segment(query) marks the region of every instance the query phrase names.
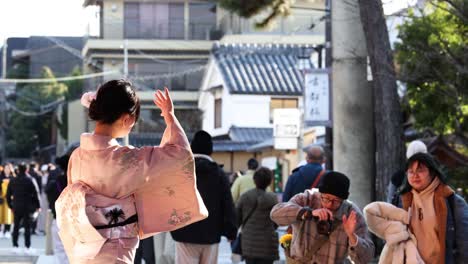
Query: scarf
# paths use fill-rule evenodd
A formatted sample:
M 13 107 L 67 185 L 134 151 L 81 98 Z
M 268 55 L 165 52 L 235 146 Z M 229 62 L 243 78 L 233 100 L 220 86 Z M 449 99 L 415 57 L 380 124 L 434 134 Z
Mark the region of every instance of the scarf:
M 440 182 L 436 176 L 431 184 L 422 191 L 418 192 L 412 189 L 413 199 L 411 206 L 411 216 L 410 225 L 413 232 L 417 239 L 417 247 L 419 252 L 425 263 L 437 263 L 441 257 L 441 249 L 439 243 L 436 243 L 439 239 L 440 226 L 438 226 L 436 213 L 434 205 L 434 193 Z

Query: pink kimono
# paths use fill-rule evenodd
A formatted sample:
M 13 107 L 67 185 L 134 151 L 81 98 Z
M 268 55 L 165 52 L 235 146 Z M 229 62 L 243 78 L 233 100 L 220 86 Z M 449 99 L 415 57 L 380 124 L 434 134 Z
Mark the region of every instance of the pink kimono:
M 160 232 L 171 231 L 201 220 L 207 217 L 208 212 L 197 190 L 194 168 L 194 160 L 187 138 L 176 119 L 173 124 L 166 128 L 160 146 L 137 148 L 121 146 L 113 138 L 86 133 L 81 136 L 80 147 L 73 152 L 70 159 L 68 171 L 68 186 L 62 193 L 56 203 L 57 221 L 60 236 L 71 263 L 133 263 L 134 255 L 139 239 L 145 238 Z M 106 228 L 109 224 L 124 223 L 138 215 L 138 221 L 115 227 Z M 98 225 L 105 228 L 95 229 Z

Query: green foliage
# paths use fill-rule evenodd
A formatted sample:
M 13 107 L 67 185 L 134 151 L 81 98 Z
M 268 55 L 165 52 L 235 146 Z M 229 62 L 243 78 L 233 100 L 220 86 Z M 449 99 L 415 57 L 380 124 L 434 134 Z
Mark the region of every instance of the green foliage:
M 29 157 L 31 153 L 36 147 L 43 147 L 51 144 L 51 133 L 53 116 L 55 113 L 53 111 L 40 116 L 28 116 L 14 111 L 9 118 L 10 122 L 8 127 L 6 148 L 8 156 L 13 157 Z M 42 111 L 41 106 L 45 105 L 58 100 L 66 95 L 68 91 L 67 86 L 62 83 L 55 82 L 25 85 L 22 87 L 17 87 L 15 107 L 24 112 L 38 113 Z M 44 67 L 41 78 L 56 78 L 49 68 Z
M 462 135 L 468 131 L 468 89 L 466 85 L 468 81 L 468 24 L 464 22 L 464 17 L 451 6 L 441 1 L 435 1 L 431 9 L 426 9 L 425 13 L 418 16 L 413 12 L 409 12 L 409 20 L 401 26 L 399 36 L 402 42 L 396 44 L 396 59 L 400 67 L 399 78 L 407 84 L 407 90 L 406 99 L 411 112 L 415 118 L 415 124 L 417 128 L 431 128 L 441 134 L 455 133 Z
M 256 1 L 246 0 L 219 0 L 220 5 L 224 8 L 238 14 L 243 17 L 249 18 L 259 13 L 265 9 L 274 5 L 275 2 L 279 2 L 276 0 L 260 0 Z
M 68 91 L 65 95 L 67 101 L 71 101 L 73 100 L 80 99 L 81 96 L 83 92 L 84 83 L 84 79 L 75 79 L 77 80 L 73 80 L 62 82 L 68 87 Z M 74 77 L 82 75 L 82 73 L 81 69 L 77 66 L 72 71 L 69 76 Z
M 294 1 L 294 0 L 233 0 L 218 0 L 218 1 L 222 7 L 237 14 L 242 17 L 249 18 L 269 9 L 271 11 L 266 18 L 262 21 L 255 25 L 259 28 L 263 28 L 267 27 L 272 24 L 275 19 L 279 16 L 286 16 L 290 15 L 291 11 L 291 7 Z

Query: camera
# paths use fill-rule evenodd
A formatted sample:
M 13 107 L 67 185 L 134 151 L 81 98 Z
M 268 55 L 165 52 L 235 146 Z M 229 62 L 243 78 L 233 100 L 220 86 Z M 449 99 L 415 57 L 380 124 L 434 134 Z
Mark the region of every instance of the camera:
M 327 220 L 325 221 L 318 221 L 317 226 L 317 233 L 323 235 L 329 236 L 333 230 L 333 221 L 331 220 Z

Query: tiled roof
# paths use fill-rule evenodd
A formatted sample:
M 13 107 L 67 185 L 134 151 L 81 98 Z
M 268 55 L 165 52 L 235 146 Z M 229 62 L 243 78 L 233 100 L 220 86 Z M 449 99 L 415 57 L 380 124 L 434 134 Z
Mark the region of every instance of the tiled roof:
M 296 67 L 297 59 L 301 46 L 295 45 L 285 45 L 275 44 L 271 45 L 243 44 L 215 44 L 212 51 L 229 92 L 233 94 L 257 94 L 280 95 L 301 95 L 304 87 L 303 78 L 300 72 Z M 309 68 L 314 68 L 311 63 Z
M 213 143 L 213 151 L 216 152 L 229 152 L 246 151 L 251 145 L 257 143 L 255 142 L 236 142 L 229 140 L 214 140 Z
M 246 151 L 251 147 L 257 144 L 273 138 L 273 129 L 271 128 L 236 127 L 234 126 L 230 128 L 227 137 L 215 138 L 213 140 L 213 151 L 216 152 Z M 131 133 L 129 136 L 129 144 L 136 147 L 149 146 L 155 146 L 159 145 L 162 137 L 162 133 Z M 188 132 L 187 136 L 190 142 L 193 136 L 193 132 Z M 123 141 L 119 139 L 119 142 L 123 145 Z
M 230 128 L 228 135 L 228 139 L 214 139 L 213 144 L 213 148 L 214 152 L 220 152 L 229 151 L 227 152 L 236 151 L 247 151 L 250 147 L 259 143 L 273 138 L 273 128 L 264 128 L 242 127 L 236 127 L 234 126 Z
M 261 142 L 267 139 L 269 139 L 273 137 L 273 128 L 264 128 L 242 127 L 238 127 L 235 126 L 231 127 L 229 132 L 229 136 L 232 141 L 243 142 Z

